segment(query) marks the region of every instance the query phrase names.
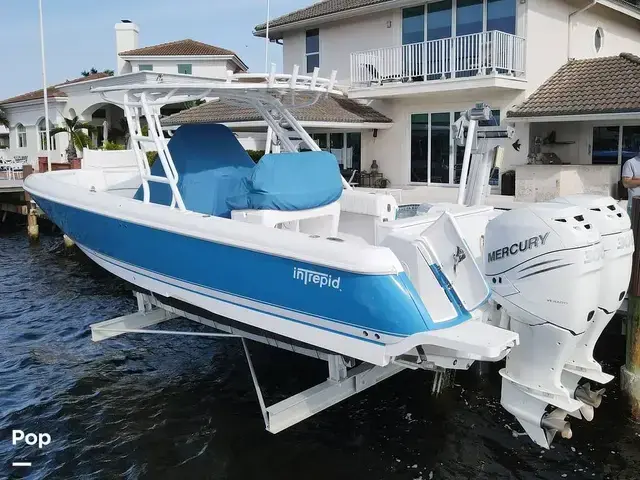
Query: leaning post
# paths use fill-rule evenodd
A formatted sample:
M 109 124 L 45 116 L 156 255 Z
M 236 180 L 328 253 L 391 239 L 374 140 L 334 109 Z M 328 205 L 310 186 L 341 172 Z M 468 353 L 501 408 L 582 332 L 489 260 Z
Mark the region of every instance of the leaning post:
M 626 355 L 625 364 L 621 368 L 621 387 L 628 394 L 631 407 L 631 414 L 634 419 L 640 419 L 640 195 L 632 198 L 631 220 L 634 237 L 634 249 L 631 279 L 628 294 L 628 303 L 626 329 Z

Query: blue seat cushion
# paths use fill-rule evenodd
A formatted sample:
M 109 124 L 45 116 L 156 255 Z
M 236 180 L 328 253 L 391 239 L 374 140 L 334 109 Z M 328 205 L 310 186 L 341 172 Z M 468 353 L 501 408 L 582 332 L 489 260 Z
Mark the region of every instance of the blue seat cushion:
M 227 200 L 227 205 L 230 210 L 249 209 L 265 209 L 291 211 L 317 208 L 337 201 L 343 192 L 342 179 L 336 158 L 332 153 L 321 151 L 301 152 L 270 154 L 264 155 L 246 178 L 242 182 L 243 193 L 236 195 L 230 195 Z

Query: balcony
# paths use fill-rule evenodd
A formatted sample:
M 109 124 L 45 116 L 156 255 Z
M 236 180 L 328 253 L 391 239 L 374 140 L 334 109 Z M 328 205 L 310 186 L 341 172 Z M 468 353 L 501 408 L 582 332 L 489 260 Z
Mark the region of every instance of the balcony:
M 518 89 L 525 89 L 525 38 L 498 31 L 488 31 L 479 33 L 399 46 L 351 53 L 351 96 L 356 98 L 361 97 L 394 96 L 414 93 L 437 92 L 486 86 Z

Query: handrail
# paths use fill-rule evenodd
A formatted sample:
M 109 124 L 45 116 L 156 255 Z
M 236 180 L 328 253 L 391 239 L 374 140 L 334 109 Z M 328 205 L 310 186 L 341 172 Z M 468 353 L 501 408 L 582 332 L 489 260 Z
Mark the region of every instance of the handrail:
M 493 30 L 482 32 L 404 45 L 359 51 L 351 53 L 351 85 L 362 85 L 369 86 L 387 81 L 432 80 L 500 73 L 508 75 L 520 76 L 525 74 L 525 38 L 499 31 Z

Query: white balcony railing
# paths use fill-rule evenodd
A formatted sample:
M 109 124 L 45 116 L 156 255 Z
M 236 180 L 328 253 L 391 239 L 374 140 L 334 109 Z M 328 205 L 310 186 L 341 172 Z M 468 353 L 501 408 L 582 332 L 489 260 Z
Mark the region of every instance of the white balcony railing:
M 351 86 L 368 86 L 395 81 L 425 81 L 493 74 L 512 76 L 523 76 L 525 72 L 525 38 L 498 31 L 488 31 L 479 33 L 412 44 L 351 53 Z

